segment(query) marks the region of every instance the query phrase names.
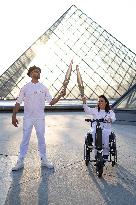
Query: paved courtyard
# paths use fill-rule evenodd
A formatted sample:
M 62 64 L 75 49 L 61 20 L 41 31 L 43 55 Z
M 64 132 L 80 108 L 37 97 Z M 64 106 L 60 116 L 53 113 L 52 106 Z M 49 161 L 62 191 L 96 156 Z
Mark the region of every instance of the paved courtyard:
M 41 168 L 40 163 L 37 146 L 37 138 L 33 129 L 28 152 L 25 161 L 25 165 L 24 169 L 17 172 L 12 172 L 11 169 L 15 164 L 18 156 L 18 151 L 22 136 L 22 127 L 23 113 L 18 113 L 19 124 L 18 128 L 13 127 L 11 123 L 11 113 L 0 113 L 0 195 L 0 205 L 82 205 L 136 205 L 136 126 L 113 124 L 113 129 L 117 136 L 118 164 L 113 168 L 109 162 L 104 168 L 103 178 L 99 178 L 96 176 L 94 166 L 91 164 L 86 168 L 83 157 L 83 150 L 84 138 L 89 128 L 89 124 L 83 120 L 88 116 L 83 112 L 46 112 L 46 139 L 48 156 L 49 160 L 53 162 L 55 169 L 53 170 L 49 170 L 45 168 Z

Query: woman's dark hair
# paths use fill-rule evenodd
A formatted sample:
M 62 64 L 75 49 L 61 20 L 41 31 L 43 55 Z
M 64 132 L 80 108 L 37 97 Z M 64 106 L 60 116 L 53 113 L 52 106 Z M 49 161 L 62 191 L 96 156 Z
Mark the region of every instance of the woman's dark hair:
M 103 98 L 104 99 L 106 103 L 105 112 L 107 112 L 108 114 L 109 110 L 111 110 L 109 103 L 109 101 L 104 95 L 100 95 L 99 98 Z M 98 113 L 100 110 L 100 108 L 98 104 Z

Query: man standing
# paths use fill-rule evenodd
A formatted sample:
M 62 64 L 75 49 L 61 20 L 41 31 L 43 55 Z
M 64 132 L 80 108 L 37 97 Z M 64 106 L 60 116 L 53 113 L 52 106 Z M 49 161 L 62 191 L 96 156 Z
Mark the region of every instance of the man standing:
M 64 87 L 62 90 L 58 96 L 58 97 L 52 99 L 52 98 L 46 86 L 39 82 L 41 70 L 40 68 L 36 66 L 31 66 L 33 67 L 30 67 L 27 74 L 32 80 L 24 86 L 21 89 L 14 108 L 13 111 L 12 120 L 12 124 L 16 127 L 18 127 L 18 121 L 16 117 L 16 113 L 19 111 L 20 105 L 24 100 L 24 108 L 23 129 L 23 136 L 22 141 L 20 145 L 20 150 L 18 160 L 16 164 L 12 169 L 12 171 L 16 171 L 24 167 L 24 159 L 27 153 L 30 138 L 33 126 L 35 127 L 36 133 L 38 140 L 38 147 L 41 160 L 41 166 L 43 166 L 49 168 L 53 168 L 52 164 L 48 162 L 46 155 L 46 147 L 44 133 L 45 135 L 45 116 L 44 112 L 45 104 L 45 100 L 51 105 L 53 105 L 58 102 L 61 97 L 62 97 L 66 94 L 66 90 Z

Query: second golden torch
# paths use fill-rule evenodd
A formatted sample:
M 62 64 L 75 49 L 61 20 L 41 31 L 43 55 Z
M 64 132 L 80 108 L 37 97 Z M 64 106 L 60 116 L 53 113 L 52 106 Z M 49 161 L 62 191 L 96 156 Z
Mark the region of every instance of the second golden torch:
M 83 82 L 79 69 L 78 65 L 76 65 L 77 77 L 77 81 L 80 92 L 81 97 L 85 96 L 84 95 L 84 89 Z

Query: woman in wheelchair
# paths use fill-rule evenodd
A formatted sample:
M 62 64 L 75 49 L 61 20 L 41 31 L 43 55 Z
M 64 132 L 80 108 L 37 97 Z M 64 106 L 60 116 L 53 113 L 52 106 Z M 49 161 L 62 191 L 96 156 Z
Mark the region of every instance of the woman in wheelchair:
M 98 99 L 98 102 L 97 107 L 93 108 L 90 108 L 86 103 L 86 96 L 82 97 L 83 105 L 84 110 L 87 115 L 91 115 L 94 120 L 98 119 L 102 119 L 106 120 L 106 123 L 101 123 L 102 131 L 102 135 L 103 153 L 103 158 L 106 162 L 108 160 L 109 152 L 109 137 L 111 133 L 111 123 L 115 121 L 116 120 L 115 113 L 111 110 L 108 99 L 103 95 L 100 95 Z M 93 139 L 93 143 L 95 146 L 95 140 L 96 126 L 96 122 L 93 122 L 92 125 L 91 132 Z M 95 151 L 96 153 L 96 150 Z

